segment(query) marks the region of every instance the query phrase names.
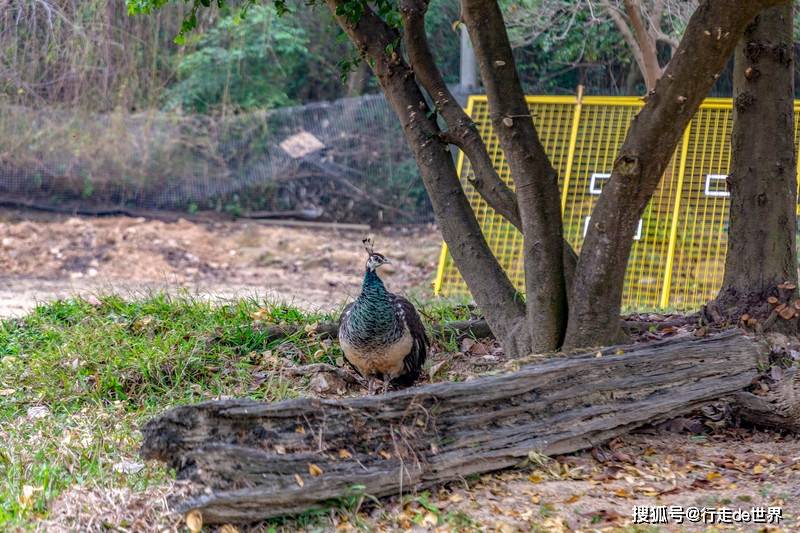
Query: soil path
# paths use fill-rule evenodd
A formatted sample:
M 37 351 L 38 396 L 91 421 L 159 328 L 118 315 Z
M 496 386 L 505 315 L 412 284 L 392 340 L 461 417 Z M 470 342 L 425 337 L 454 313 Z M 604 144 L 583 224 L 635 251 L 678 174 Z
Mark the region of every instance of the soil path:
M 202 297 L 225 298 L 255 295 L 294 303 L 310 309 L 336 309 L 358 293 L 365 256 L 361 243 L 363 235 L 356 231 L 326 230 L 270 226 L 251 221 L 197 223 L 183 219 L 173 223 L 124 217 L 92 218 L 45 215 L 0 210 L 0 316 L 16 316 L 26 313 L 38 302 L 79 294 L 110 292 L 133 294 L 156 290 L 185 290 Z M 431 225 L 411 228 L 390 228 L 374 232 L 377 248 L 394 261 L 381 271 L 392 291 L 421 296 L 429 293 L 440 246 L 440 235 Z

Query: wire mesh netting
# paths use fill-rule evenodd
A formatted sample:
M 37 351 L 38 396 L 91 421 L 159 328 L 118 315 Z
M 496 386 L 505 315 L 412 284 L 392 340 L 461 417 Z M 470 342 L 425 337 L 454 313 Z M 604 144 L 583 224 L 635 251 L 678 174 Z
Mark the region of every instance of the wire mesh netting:
M 90 114 L 74 110 L 0 106 L 0 194 L 7 198 L 20 198 L 50 205 L 89 206 L 120 206 L 128 208 L 187 210 L 211 208 L 237 212 L 257 210 L 302 212 L 306 217 L 324 220 L 358 222 L 428 222 L 431 217 L 428 199 L 397 120 L 383 95 L 370 95 L 277 110 L 218 116 L 186 115 L 162 112 Z
M 722 281 L 727 239 L 727 227 L 729 203 L 726 179 L 730 161 L 731 99 L 710 98 L 705 101 L 691 122 L 638 226 L 626 274 L 623 305 L 630 309 L 674 308 L 689 309 L 699 306 L 714 296 Z M 625 97 L 572 97 L 538 96 L 528 98 L 528 104 L 545 150 L 559 174 L 565 238 L 579 251 L 590 222 L 591 213 L 606 181 L 610 175 L 617 152 L 623 141 L 632 118 L 642 106 L 641 99 Z M 524 290 L 521 234 L 487 205 L 466 179 L 473 175 L 469 162 L 461 155 L 457 166 L 467 194 L 490 246 L 519 290 Z M 492 129 L 485 96 L 472 96 L 466 109 L 476 123 L 502 179 L 513 187 L 508 168 Z M 438 294 L 468 296 L 469 292 L 444 245 L 434 290 Z M 795 103 L 795 133 L 797 142 L 800 104 Z

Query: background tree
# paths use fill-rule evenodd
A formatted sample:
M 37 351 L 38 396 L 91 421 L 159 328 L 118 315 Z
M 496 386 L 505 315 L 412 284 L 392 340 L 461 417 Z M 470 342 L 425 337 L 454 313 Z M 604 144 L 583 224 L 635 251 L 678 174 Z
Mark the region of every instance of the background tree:
M 562 267 L 563 241 L 557 175 L 541 145 L 529 113 L 500 7 L 495 0 L 462 0 L 462 19 L 469 31 L 488 98 L 493 126 L 499 138 L 516 189 L 513 193 L 499 178 L 474 124 L 455 101 L 436 65 L 427 40 L 425 17 L 429 5 L 423 0 L 401 0 L 398 6 L 386 0 L 370 4 L 363 0 L 325 0 L 336 20 L 374 71 L 384 93 L 402 125 L 430 197 L 436 218 L 454 261 L 492 329 L 511 355 L 551 350 L 563 345 L 570 347 L 612 343 L 621 336 L 619 317 L 624 276 L 636 226 L 662 175 L 689 120 L 711 88 L 748 23 L 764 8 L 783 3 L 779 0 L 705 0 L 691 17 L 680 45 L 629 130 L 594 213 L 569 292 Z M 460 184 L 449 150 L 449 143 L 460 147 L 469 159 L 477 175 L 474 186 L 490 205 L 522 230 L 526 291 L 524 297 L 518 294 L 490 250 Z M 162 4 L 161 0 L 129 0 L 132 12 L 148 12 Z M 203 9 L 204 2 L 196 0 L 183 31 L 190 31 L 197 12 Z M 279 11 L 289 10 L 283 2 L 276 4 Z M 441 115 L 445 128 L 439 126 L 436 114 Z
M 613 21 L 628 46 L 643 77 L 647 91 L 653 89 L 664 70 L 662 57 L 666 56 L 667 61 L 675 52 L 679 45 L 679 38 L 690 15 L 697 6 L 697 2 L 690 0 L 655 0 L 648 2 L 644 0 L 600 0 L 598 3 Z M 667 49 L 666 53 L 659 53 L 659 45 L 665 45 Z
M 773 295 L 776 286 L 786 281 L 797 284 L 796 229 L 796 161 L 794 135 L 793 9 L 791 2 L 764 11 L 748 26 L 735 51 L 734 80 L 734 99 L 731 170 L 728 179 L 731 200 L 728 244 L 723 285 L 711 309 L 718 319 L 725 317 L 737 319 L 744 313 L 760 314 L 768 296 Z
M 518 46 L 532 43 L 549 35 L 560 41 L 565 41 L 569 34 L 587 34 L 587 24 L 596 28 L 603 25 L 612 26 L 615 30 L 615 42 L 619 43 L 618 35 L 622 37 L 628 50 L 618 52 L 632 55 L 632 68 L 627 72 L 624 88 L 629 95 L 634 93 L 637 80 L 643 80 L 647 91 L 652 89 L 675 51 L 691 14 L 697 7 L 696 0 L 586 0 L 575 2 L 564 0 L 529 0 L 518 5 L 510 10 L 509 25 L 513 45 Z M 597 50 L 599 43 L 593 41 L 591 50 L 582 49 L 575 57 L 581 58 Z M 587 42 L 584 38 L 584 48 Z

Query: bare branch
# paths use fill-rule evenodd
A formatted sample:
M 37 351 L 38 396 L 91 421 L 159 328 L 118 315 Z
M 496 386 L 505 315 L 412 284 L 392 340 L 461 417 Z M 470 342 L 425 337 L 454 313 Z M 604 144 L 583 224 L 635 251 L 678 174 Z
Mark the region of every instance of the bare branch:
M 428 5 L 425 0 L 402 0 L 401 5 L 406 39 L 405 41 L 411 65 L 417 78 L 428 93 L 447 124 L 449 130 L 440 137 L 447 142 L 455 145 L 462 150 L 470 161 L 476 177 L 469 181 L 489 205 L 518 229 L 522 230 L 515 194 L 502 180 L 497 173 L 484 143 L 473 122 L 460 106 L 444 81 L 431 53 L 424 27 L 424 19 Z
M 624 4 L 632 29 L 640 48 L 644 64 L 644 70 L 643 72 L 648 90 L 654 88 L 655 83 L 662 73 L 662 69 L 658 62 L 655 40 L 648 31 L 644 21 L 642 18 L 641 5 L 640 0 L 624 0 Z

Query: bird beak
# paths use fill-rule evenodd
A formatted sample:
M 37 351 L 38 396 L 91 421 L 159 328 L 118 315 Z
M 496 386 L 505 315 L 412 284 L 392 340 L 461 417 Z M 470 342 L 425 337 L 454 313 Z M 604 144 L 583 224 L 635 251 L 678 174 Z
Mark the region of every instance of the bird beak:
M 385 260 L 383 264 L 390 264 L 392 263 L 388 260 Z

